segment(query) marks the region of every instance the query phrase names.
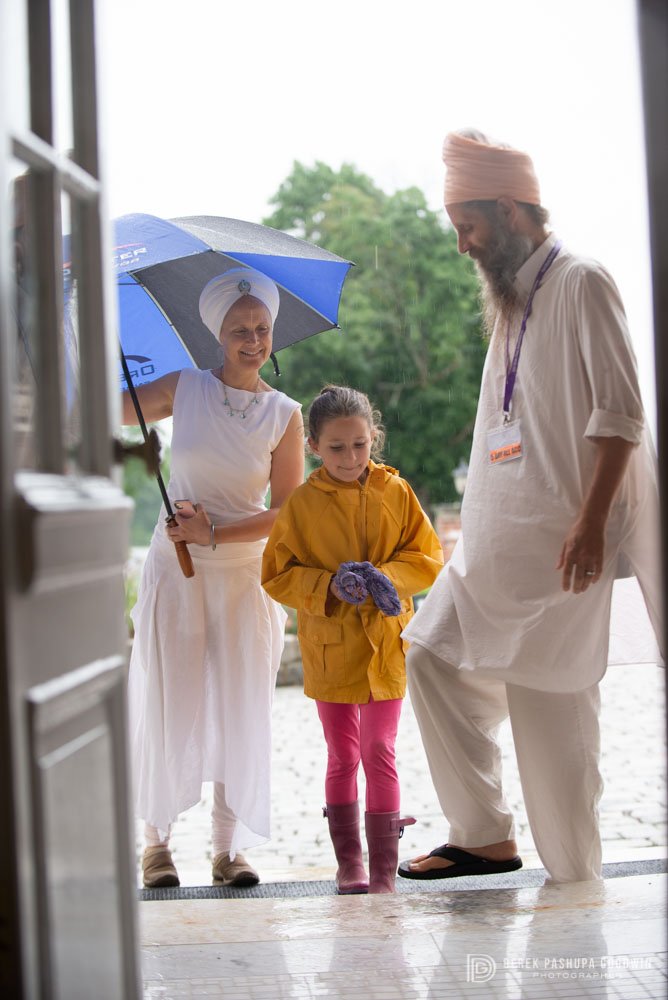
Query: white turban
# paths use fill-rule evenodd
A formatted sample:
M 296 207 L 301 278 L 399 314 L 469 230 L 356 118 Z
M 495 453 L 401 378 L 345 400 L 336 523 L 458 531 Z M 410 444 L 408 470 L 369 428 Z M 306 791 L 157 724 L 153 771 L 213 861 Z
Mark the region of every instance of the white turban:
M 237 267 L 215 277 L 209 281 L 202 291 L 199 300 L 199 311 L 203 322 L 218 339 L 223 321 L 232 306 L 245 295 L 253 296 L 262 302 L 269 311 L 273 325 L 278 314 L 280 298 L 278 288 L 272 279 L 255 269 L 244 267 Z

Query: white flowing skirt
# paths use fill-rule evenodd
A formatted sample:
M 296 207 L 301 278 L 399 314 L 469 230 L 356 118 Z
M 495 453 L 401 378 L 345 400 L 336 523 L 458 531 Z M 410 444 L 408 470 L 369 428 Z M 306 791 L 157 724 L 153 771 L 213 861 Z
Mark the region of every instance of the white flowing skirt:
M 137 603 L 132 613 L 135 632 L 129 675 L 129 707 L 131 750 L 137 815 L 163 832 L 180 813 L 199 802 L 203 781 L 223 782 L 227 804 L 238 819 L 230 851 L 238 851 L 267 841 L 270 832 L 271 705 L 284 640 L 285 612 L 260 586 L 261 559 L 265 541 L 220 545 L 215 549 L 190 546 L 196 576 L 189 579 L 182 575 L 173 546 L 160 524 L 156 529 L 144 568 Z

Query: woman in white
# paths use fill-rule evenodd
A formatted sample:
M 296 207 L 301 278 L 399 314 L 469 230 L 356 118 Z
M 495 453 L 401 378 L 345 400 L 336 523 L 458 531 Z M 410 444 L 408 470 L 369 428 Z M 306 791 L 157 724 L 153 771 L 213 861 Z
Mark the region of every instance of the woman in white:
M 259 371 L 270 356 L 279 295 L 276 285 L 259 271 L 237 267 L 209 281 L 200 298 L 200 317 L 223 345 L 223 366 L 214 370 L 183 369 L 136 389 L 146 419 L 151 422 L 173 415 L 172 462 L 168 494 L 171 500 L 190 499 L 195 505 L 195 514 L 177 513 L 175 526 L 166 525 L 163 511 L 153 535 L 133 616 L 135 632 L 129 679 L 130 727 L 137 813 L 145 822 L 146 846 L 141 864 L 146 887 L 179 885 L 169 846 L 170 826 L 179 814 L 200 801 L 202 781 L 214 781 L 212 824 L 214 881 L 229 885 L 254 885 L 260 878 L 239 852 L 269 839 L 271 702 L 284 639 L 285 613 L 260 586 L 261 555 L 280 504 L 303 480 L 303 425 L 299 404 L 262 381 Z M 191 579 L 182 574 L 173 542 L 187 542 L 196 573 Z M 128 392 L 123 397 L 124 422 L 137 423 Z M 270 488 L 270 508 L 264 504 Z

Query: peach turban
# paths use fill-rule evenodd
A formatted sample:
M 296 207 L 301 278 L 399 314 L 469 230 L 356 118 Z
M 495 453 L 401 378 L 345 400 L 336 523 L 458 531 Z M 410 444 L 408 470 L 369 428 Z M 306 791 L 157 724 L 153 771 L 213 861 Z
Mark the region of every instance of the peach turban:
M 280 297 L 278 288 L 273 280 L 261 272 L 249 267 L 238 267 L 230 270 L 210 280 L 201 292 L 199 303 L 200 316 L 205 326 L 218 338 L 223 320 L 230 309 L 243 295 L 253 296 L 265 304 L 274 323 L 279 310 Z
M 531 158 L 525 153 L 514 149 L 485 143 L 450 132 L 444 140 L 443 159 L 447 169 L 445 184 L 445 205 L 477 200 L 495 200 L 503 196 L 525 203 L 540 205 L 540 189 Z

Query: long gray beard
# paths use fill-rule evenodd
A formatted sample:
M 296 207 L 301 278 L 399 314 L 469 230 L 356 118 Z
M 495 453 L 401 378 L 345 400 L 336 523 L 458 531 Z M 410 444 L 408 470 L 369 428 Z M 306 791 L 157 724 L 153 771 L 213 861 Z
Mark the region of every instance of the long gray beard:
M 486 248 L 484 259 L 474 260 L 481 285 L 480 294 L 484 328 L 487 336 L 491 337 L 496 324 L 509 321 L 521 303 L 521 296 L 515 283 L 515 278 L 520 268 L 534 251 L 533 244 L 529 237 L 510 233 L 500 226 L 495 233 L 495 241 Z

